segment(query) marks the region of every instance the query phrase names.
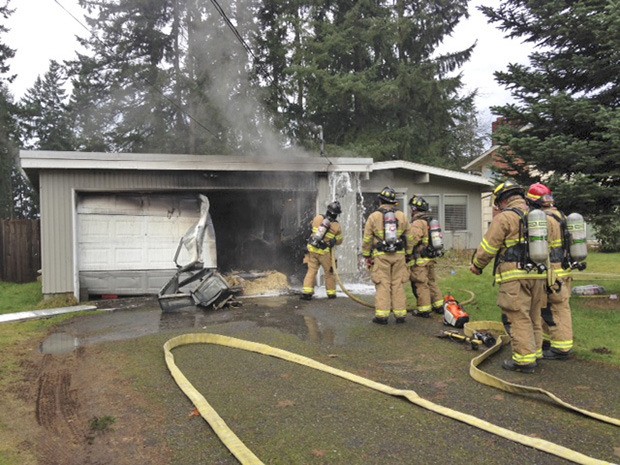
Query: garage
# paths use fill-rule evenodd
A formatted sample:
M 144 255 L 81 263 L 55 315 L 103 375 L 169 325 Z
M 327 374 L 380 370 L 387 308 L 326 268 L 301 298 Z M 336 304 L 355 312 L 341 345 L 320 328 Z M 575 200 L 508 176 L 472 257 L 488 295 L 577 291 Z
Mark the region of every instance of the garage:
M 211 218 L 216 238 L 217 269 L 224 274 L 231 272 L 248 273 L 274 270 L 286 274 L 294 287 L 299 284 L 305 272 L 302 260 L 311 218 L 334 198 L 343 204 L 342 221 L 346 231 L 344 242 L 338 250 L 338 269 L 343 282 L 357 282 L 365 273 L 359 259 L 365 207 L 385 185 L 390 185 L 398 191 L 404 206 L 413 193 L 434 199 L 438 217 L 444 224 L 446 242 L 464 248 L 474 248 L 481 238 L 480 193 L 488 189 L 489 181 L 481 177 L 404 161 L 374 162 L 370 158 L 309 156 L 296 153 L 284 153 L 260 156 L 238 156 L 37 151 L 21 150 L 20 155 L 21 166 L 39 193 L 41 202 L 41 245 L 42 289 L 45 296 L 72 294 L 81 299 L 104 294 L 127 295 L 156 294 L 175 272 L 174 255 L 181 238 L 196 222 L 199 216 L 198 194 L 209 198 Z
M 144 295 L 157 293 L 176 271 L 174 259 L 180 240 L 198 221 L 200 214 L 200 202 L 197 193 L 80 193 L 77 197 L 77 251 L 81 297 L 111 294 L 120 295 Z M 209 192 L 210 217 L 217 253 L 209 254 L 210 247 L 203 247 L 203 259 L 206 267 L 217 268 L 222 272 L 254 273 L 276 269 L 293 277 L 302 273 L 303 248 L 307 227 L 313 214 L 314 194 L 287 191 L 217 191 Z M 191 260 L 188 251 L 182 246 L 176 263 L 185 264 Z

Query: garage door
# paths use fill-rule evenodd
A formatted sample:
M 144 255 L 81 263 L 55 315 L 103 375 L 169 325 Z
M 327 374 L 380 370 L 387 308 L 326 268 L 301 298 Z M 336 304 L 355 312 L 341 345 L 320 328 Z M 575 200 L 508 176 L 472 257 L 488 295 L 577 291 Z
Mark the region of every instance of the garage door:
M 78 263 L 80 275 L 80 286 L 87 289 L 89 294 L 102 294 L 107 293 L 135 295 L 157 293 L 175 271 L 174 257 L 180 240 L 197 222 L 200 216 L 200 201 L 197 195 L 134 195 L 120 194 L 114 195 L 87 194 L 79 196 L 77 209 L 78 225 Z M 204 258 L 207 266 L 216 267 L 215 257 L 208 254 L 210 248 L 206 247 Z M 183 247 L 177 260 L 182 265 L 190 261 L 189 253 Z

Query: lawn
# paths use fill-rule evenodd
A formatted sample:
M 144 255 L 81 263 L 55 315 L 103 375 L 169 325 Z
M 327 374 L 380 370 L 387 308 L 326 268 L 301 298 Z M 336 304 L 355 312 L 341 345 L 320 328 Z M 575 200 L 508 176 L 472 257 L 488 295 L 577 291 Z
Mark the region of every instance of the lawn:
M 571 300 L 574 330 L 575 352 L 580 358 L 609 362 L 620 365 L 620 340 L 616 332 L 620 325 L 620 300 L 611 300 L 607 297 L 581 297 L 573 296 Z M 473 292 L 475 296 L 474 301 L 465 307 L 472 320 L 492 320 L 499 321 L 500 312 L 495 302 L 498 287 L 492 285 L 493 281 L 489 268 L 480 276 L 476 276 L 469 272 L 468 267 L 469 258 L 468 254 L 451 252 L 439 260 L 440 286 L 444 294 L 453 294 L 457 300 L 464 302 L 471 296 L 465 290 Z M 43 300 L 40 283 L 15 284 L 0 282 L 0 314 L 11 313 L 36 309 L 59 307 L 76 304 L 65 299 L 57 300 Z M 582 272 L 574 271 L 574 286 L 597 284 L 603 286 L 608 294 L 620 295 L 620 274 L 619 270 L 620 254 L 592 253 L 587 258 L 587 269 Z M 407 290 L 410 309 L 416 304 L 408 285 Z
M 573 317 L 575 352 L 579 358 L 609 362 L 620 366 L 620 339 L 617 335 L 617 331 L 620 326 L 620 300 L 612 300 L 608 297 L 582 297 L 574 296 L 570 298 Z M 453 294 L 460 302 L 469 299 L 468 290 L 475 294 L 475 300 L 465 307 L 472 320 L 490 320 L 499 321 L 501 313 L 496 304 L 498 286 L 494 286 L 490 266 L 479 277 L 470 273 L 467 265 L 468 257 L 449 255 L 441 259 L 440 286 L 444 294 Z M 603 253 L 590 253 L 587 259 L 587 268 L 584 272 L 573 271 L 573 286 L 595 284 L 604 287 L 608 294 L 620 295 L 620 253 L 611 254 Z M 408 290 L 411 301 L 415 302 Z

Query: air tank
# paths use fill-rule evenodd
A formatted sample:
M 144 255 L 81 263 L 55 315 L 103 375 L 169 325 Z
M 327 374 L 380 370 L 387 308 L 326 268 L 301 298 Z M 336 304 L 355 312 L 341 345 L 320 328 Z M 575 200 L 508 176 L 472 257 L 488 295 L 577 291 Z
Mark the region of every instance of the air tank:
M 586 226 L 585 222 L 582 215 L 578 213 L 571 213 L 567 218 L 567 227 L 570 237 L 570 243 L 569 250 L 572 261 L 581 262 L 587 258 Z
M 316 233 L 315 233 L 310 237 L 309 244 L 317 248 L 325 236 L 331 225 L 329 218 L 324 218 L 322 222 L 317 229 Z
M 444 245 L 442 231 L 438 220 L 432 218 L 429 222 L 430 239 L 431 245 L 437 252 L 443 250 Z
M 529 212 L 527 217 L 528 227 L 528 247 L 529 257 L 531 261 L 538 265 L 545 265 L 549 254 L 547 232 L 547 222 L 546 215 L 542 210 L 534 209 Z
M 397 233 L 397 220 L 394 211 L 388 211 L 384 213 L 384 239 L 387 244 L 395 244 L 398 238 Z

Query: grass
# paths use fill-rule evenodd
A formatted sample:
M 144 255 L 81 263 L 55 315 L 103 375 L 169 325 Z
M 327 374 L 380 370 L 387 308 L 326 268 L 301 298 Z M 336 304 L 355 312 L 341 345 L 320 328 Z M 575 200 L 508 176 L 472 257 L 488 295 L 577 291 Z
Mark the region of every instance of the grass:
M 574 350 L 577 356 L 584 359 L 600 361 L 620 366 L 620 340 L 616 330 L 620 327 L 620 301 L 605 297 L 593 298 L 572 296 L 570 301 L 573 318 L 573 328 L 575 345 Z M 492 286 L 493 279 L 490 272 L 490 267 L 484 270 L 482 276 L 473 275 L 468 269 L 469 257 L 448 254 L 445 258 L 440 260 L 440 288 L 444 294 L 453 294 L 457 300 L 464 301 L 469 298 L 468 290 L 475 294 L 475 300 L 465 307 L 472 320 L 485 320 L 500 321 L 501 313 L 496 304 L 498 286 Z M 617 267 L 620 262 L 620 253 L 590 253 L 587 260 L 587 269 L 583 272 L 573 271 L 573 286 L 596 284 L 603 286 L 608 294 L 620 294 L 620 274 Z M 408 297 L 412 306 L 415 301 L 408 289 Z
M 98 433 L 103 433 L 110 430 L 112 425 L 116 422 L 115 417 L 111 416 L 104 416 L 102 417 L 93 417 L 89 423 L 90 431 Z
M 23 284 L 19 284 L 0 282 L 0 314 L 12 313 L 30 310 L 34 309 L 36 305 L 43 300 L 41 288 L 41 283 L 35 282 Z
M 40 282 L 35 282 L 23 284 L 0 282 L 0 314 L 16 313 L 18 312 L 62 307 L 76 305 L 78 301 L 72 296 L 56 296 L 48 299 L 44 299 Z
M 620 341 L 615 328 L 620 327 L 620 301 L 605 298 L 571 297 L 573 317 L 575 352 L 581 358 L 606 362 L 620 365 Z M 496 304 L 498 286 L 492 286 L 493 279 L 488 266 L 482 276 L 474 276 L 468 269 L 470 253 L 451 251 L 439 261 L 440 287 L 444 294 L 452 294 L 458 300 L 465 303 L 470 297 L 469 291 L 475 293 L 475 300 L 467 305 L 466 309 L 472 320 L 488 320 L 499 321 L 501 313 Z M 17 284 L 0 282 L 0 314 L 73 305 L 77 302 L 64 297 L 43 300 L 40 282 Z M 598 284 L 604 287 L 608 294 L 620 295 L 620 274 L 617 270 L 620 262 L 620 253 L 590 253 L 587 260 L 588 268 L 583 272 L 573 272 L 574 286 L 590 284 Z M 21 325 L 19 330 L 6 332 L 0 325 L 0 340 L 9 344 L 14 337 L 26 337 L 31 330 L 36 332 L 37 325 L 46 325 L 45 320 Z M 409 308 L 413 308 L 416 302 L 407 286 Z

